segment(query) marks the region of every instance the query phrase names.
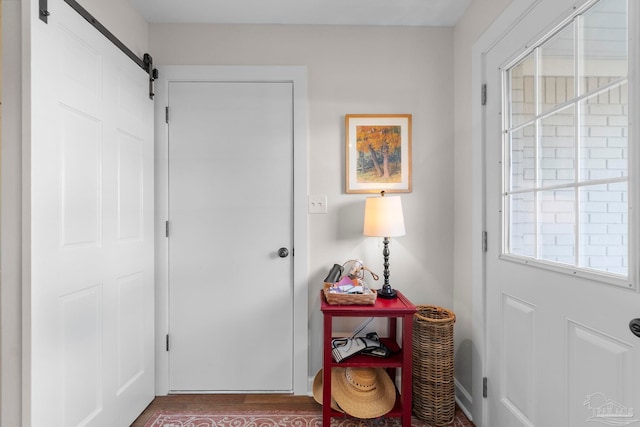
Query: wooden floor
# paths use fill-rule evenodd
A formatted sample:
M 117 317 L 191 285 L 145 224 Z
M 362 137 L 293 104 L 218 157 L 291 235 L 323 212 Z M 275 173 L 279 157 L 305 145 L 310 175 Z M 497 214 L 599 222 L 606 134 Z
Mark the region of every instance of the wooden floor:
M 201 395 L 180 395 L 158 396 L 151 403 L 130 427 L 143 427 L 152 415 L 157 411 L 163 410 L 168 411 L 190 411 L 199 412 L 227 410 L 231 412 L 242 411 L 257 411 L 264 410 L 320 411 L 321 407 L 312 397 L 274 394 L 205 394 Z

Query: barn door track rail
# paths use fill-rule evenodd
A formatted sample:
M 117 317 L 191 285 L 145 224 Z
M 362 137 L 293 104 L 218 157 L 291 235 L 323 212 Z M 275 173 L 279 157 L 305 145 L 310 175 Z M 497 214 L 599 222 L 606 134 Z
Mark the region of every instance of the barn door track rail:
M 94 17 L 75 0 L 64 0 L 67 4 L 91 24 L 95 28 L 140 67 L 149 74 L 149 98 L 153 100 L 154 96 L 154 82 L 158 77 L 158 70 L 153 67 L 153 60 L 150 54 L 145 53 L 141 59 Z M 39 0 L 39 19 L 48 24 L 48 18 L 51 14 L 48 10 L 48 0 Z

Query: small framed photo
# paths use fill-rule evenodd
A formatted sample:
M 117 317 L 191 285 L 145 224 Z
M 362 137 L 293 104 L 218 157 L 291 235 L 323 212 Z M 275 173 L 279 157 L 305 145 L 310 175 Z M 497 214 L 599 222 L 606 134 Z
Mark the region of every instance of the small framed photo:
M 383 190 L 389 193 L 412 192 L 411 159 L 412 116 L 408 114 L 347 114 L 345 118 L 346 148 L 346 193 L 377 193 Z

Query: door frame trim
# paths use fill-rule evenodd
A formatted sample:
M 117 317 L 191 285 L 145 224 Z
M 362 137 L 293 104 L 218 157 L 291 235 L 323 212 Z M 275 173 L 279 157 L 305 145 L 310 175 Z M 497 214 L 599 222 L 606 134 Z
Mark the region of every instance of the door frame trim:
M 472 92 L 471 96 L 472 108 L 471 124 L 473 129 L 472 150 L 472 231 L 472 338 L 473 345 L 472 356 L 472 375 L 471 410 L 473 422 L 478 427 L 487 426 L 488 410 L 487 399 L 483 398 L 483 379 L 487 373 L 486 340 L 486 305 L 485 254 L 483 250 L 483 232 L 486 228 L 485 141 L 485 108 L 482 104 L 481 86 L 488 80 L 485 74 L 485 58 L 489 51 L 525 16 L 543 0 L 513 0 L 483 33 L 472 47 Z M 488 100 L 488 102 L 502 102 L 499 100 Z
M 159 76 L 156 83 L 155 122 L 155 187 L 156 289 L 155 375 L 157 395 L 166 395 L 169 391 L 169 360 L 166 348 L 166 336 L 168 332 L 168 242 L 165 236 L 165 222 L 168 217 L 168 127 L 165 121 L 165 108 L 168 104 L 168 86 L 171 81 L 278 82 L 289 82 L 293 84 L 293 134 L 294 138 L 293 175 L 293 246 L 295 250 L 293 262 L 293 391 L 295 395 L 308 395 L 308 275 L 307 210 L 306 203 L 308 182 L 307 141 L 307 66 L 158 66 Z

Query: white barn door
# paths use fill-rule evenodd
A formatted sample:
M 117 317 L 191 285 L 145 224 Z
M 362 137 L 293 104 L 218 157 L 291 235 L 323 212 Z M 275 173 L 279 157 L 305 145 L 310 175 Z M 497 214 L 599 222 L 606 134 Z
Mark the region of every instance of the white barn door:
M 30 251 L 30 294 L 25 311 L 27 379 L 27 415 L 32 426 L 125 426 L 131 423 L 154 397 L 153 338 L 154 272 L 153 267 L 153 103 L 148 97 L 148 75 L 61 0 L 49 0 L 48 25 L 38 19 L 37 1 L 31 1 L 31 145 L 27 148 L 25 164 L 30 211 L 26 246 Z

